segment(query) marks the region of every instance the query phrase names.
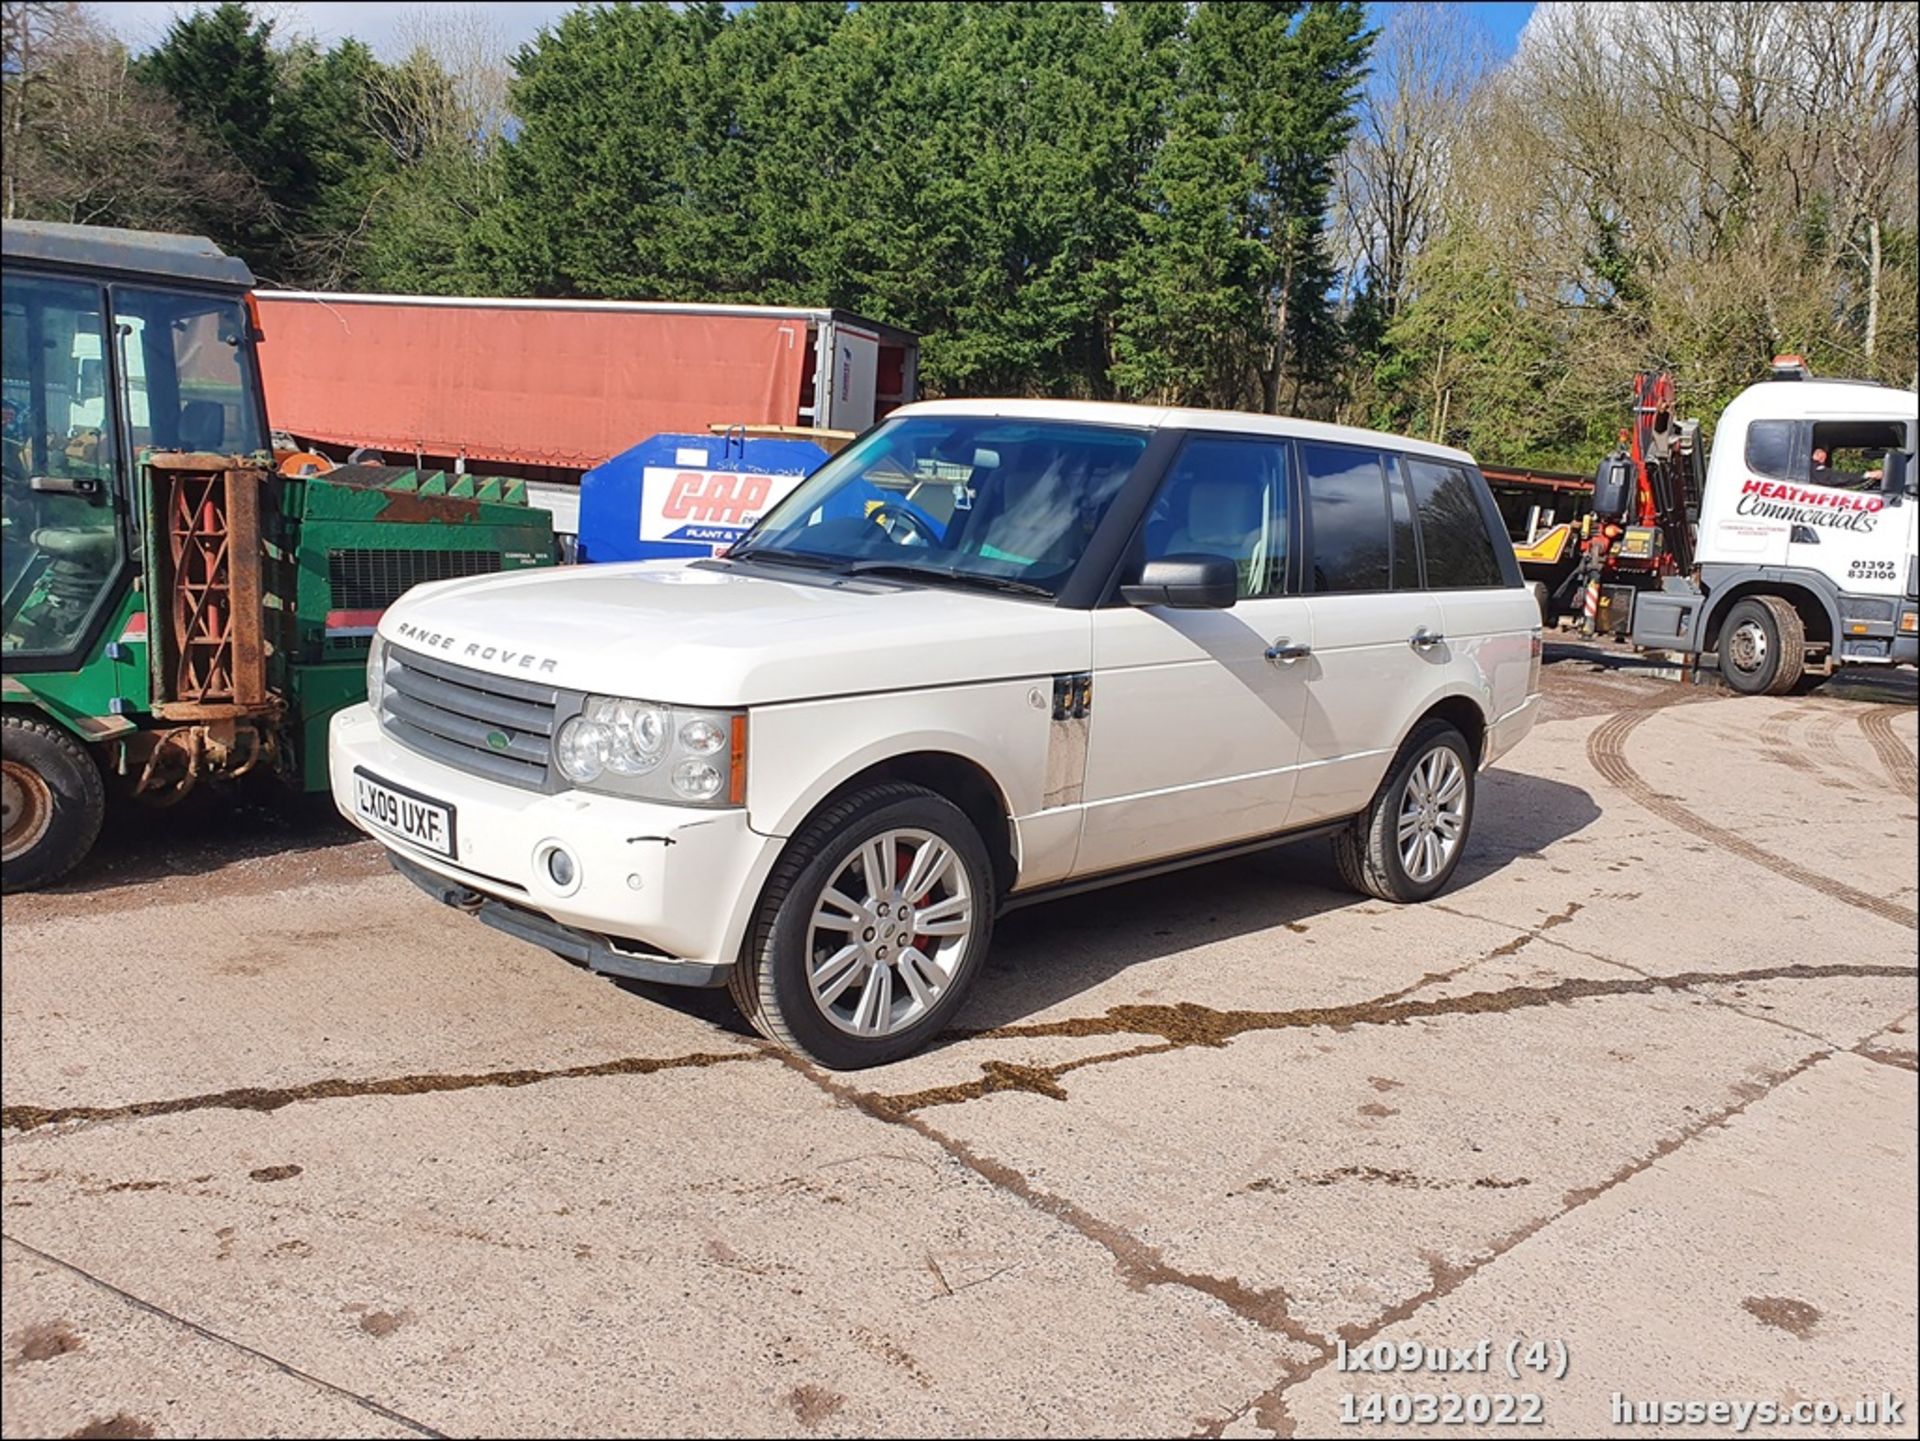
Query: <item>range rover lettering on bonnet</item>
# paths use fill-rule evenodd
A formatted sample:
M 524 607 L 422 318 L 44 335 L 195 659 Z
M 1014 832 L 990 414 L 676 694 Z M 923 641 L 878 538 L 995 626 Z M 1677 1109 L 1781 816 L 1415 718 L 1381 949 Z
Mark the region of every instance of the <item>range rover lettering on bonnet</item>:
M 457 651 L 468 659 L 490 662 L 498 660 L 501 664 L 546 673 L 557 670 L 557 661 L 531 652 L 475 642 L 467 642 L 462 650 L 459 638 L 449 633 L 437 631 L 402 621 L 396 627 L 399 635 L 418 646 L 451 654 Z

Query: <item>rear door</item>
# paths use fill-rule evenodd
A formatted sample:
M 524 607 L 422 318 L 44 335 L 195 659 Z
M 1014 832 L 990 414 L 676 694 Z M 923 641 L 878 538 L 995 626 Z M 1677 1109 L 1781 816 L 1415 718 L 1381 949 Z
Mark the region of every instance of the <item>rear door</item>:
M 1425 585 L 1438 601 L 1444 623 L 1444 649 L 1458 681 L 1479 698 L 1491 722 L 1524 704 L 1532 674 L 1532 636 L 1540 618 L 1501 535 L 1490 527 L 1495 519 L 1482 499 L 1482 481 L 1463 465 L 1404 455 L 1399 462 L 1411 489 L 1423 556 Z
M 1436 673 L 1448 665 L 1451 654 L 1441 605 L 1421 588 L 1417 539 L 1405 488 L 1393 456 L 1369 447 L 1303 441 L 1298 447 L 1305 488 L 1305 581 L 1313 634 L 1313 676 L 1302 729 L 1301 765 L 1291 819 L 1298 825 L 1354 813 L 1368 805 L 1408 724 L 1435 689 Z
M 1163 480 L 1122 574 L 1132 579 L 1146 560 L 1178 554 L 1210 554 L 1231 557 L 1241 572 L 1240 600 L 1229 610 L 1198 610 L 1114 605 L 1093 611 L 1094 672 L 1084 796 L 1085 818 L 1075 874 L 1092 874 L 1266 835 L 1287 826 L 1313 670 L 1311 620 L 1307 604 L 1290 585 L 1290 453 L 1283 438 L 1194 434 L 1186 440 Z

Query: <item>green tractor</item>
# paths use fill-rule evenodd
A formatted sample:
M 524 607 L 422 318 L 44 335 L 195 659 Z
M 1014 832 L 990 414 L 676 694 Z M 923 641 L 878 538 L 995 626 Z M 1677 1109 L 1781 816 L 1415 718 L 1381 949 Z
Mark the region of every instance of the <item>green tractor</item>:
M 0 525 L 3 835 L 0 882 L 8 892 L 54 883 L 88 853 L 101 827 L 110 787 L 155 806 L 177 801 L 202 781 L 271 772 L 299 791 L 326 791 L 326 729 L 333 712 L 363 699 L 366 652 L 380 612 L 414 583 L 553 563 L 551 517 L 526 503 L 523 483 L 287 456 L 276 463 L 255 353 L 261 337 L 248 296 L 254 280 L 244 263 L 200 238 L 74 226 L 5 221 Z

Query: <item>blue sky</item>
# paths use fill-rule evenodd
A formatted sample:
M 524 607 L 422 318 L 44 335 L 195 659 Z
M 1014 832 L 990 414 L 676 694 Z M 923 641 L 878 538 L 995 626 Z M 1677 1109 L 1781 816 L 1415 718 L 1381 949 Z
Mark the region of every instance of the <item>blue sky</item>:
M 509 53 L 534 36 L 538 29 L 573 8 L 573 0 L 530 0 L 526 3 L 473 3 L 469 0 L 439 0 L 435 3 L 398 4 L 377 0 L 267 0 L 255 8 L 275 19 L 277 34 L 310 34 L 325 45 L 350 36 L 366 41 L 381 58 L 398 58 L 405 48 L 402 39 L 416 13 L 430 9 L 463 10 L 481 15 Z M 160 41 L 175 16 L 210 5 L 210 0 L 94 0 L 87 8 L 136 51 Z
M 345 0 L 270 0 L 263 8 L 278 18 L 282 33 L 307 33 L 326 43 L 351 35 L 367 41 L 382 57 L 393 57 L 409 12 L 425 6 Z M 136 50 L 158 42 L 175 15 L 198 7 L 194 0 L 96 0 L 89 8 Z M 509 52 L 534 36 L 538 29 L 572 8 L 572 0 L 531 0 L 527 3 L 470 3 L 466 0 L 440 0 L 443 7 L 481 12 Z M 1512 53 L 1535 6 L 1528 0 L 1474 0 L 1463 7 L 1485 26 L 1504 55 Z M 1369 6 L 1377 21 L 1391 4 L 1375 3 Z
M 1479 3 L 1469 3 L 1462 6 L 1489 31 L 1503 55 L 1511 55 L 1517 48 L 1520 35 L 1536 6 L 1529 0 L 1479 0 Z M 1387 7 L 1376 5 L 1372 9 L 1382 9 Z

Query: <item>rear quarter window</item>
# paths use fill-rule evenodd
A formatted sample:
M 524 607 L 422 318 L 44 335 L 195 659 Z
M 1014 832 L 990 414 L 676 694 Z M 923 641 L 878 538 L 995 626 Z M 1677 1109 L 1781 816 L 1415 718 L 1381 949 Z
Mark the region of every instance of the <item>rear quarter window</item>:
M 1504 587 L 1507 579 L 1471 475 L 1459 466 L 1413 457 L 1407 458 L 1424 554 L 1426 582 L 1430 589 L 1464 589 Z

